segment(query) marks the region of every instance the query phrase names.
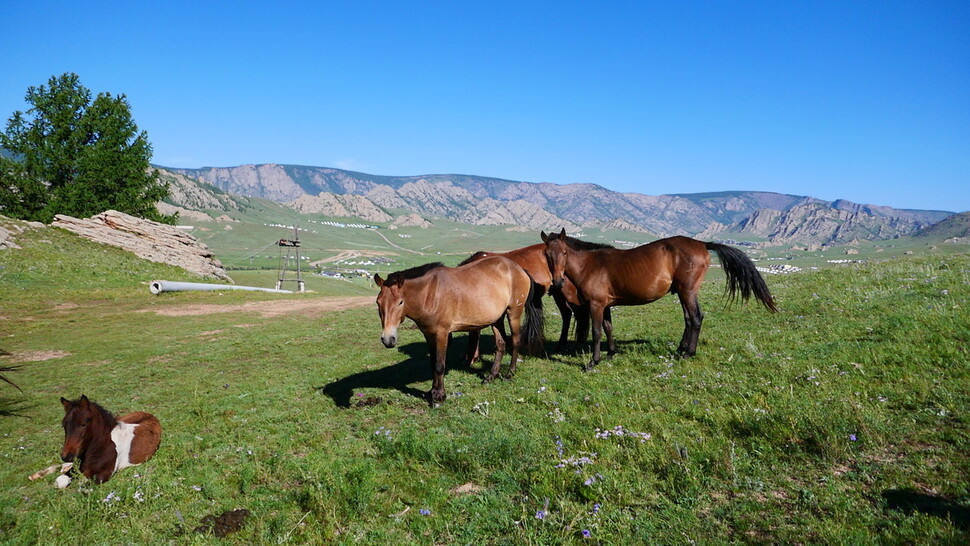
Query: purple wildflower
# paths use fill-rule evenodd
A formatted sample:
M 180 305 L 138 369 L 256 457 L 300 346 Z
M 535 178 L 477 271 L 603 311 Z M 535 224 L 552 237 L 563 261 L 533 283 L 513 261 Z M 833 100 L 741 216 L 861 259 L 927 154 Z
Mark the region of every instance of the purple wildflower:
M 544 510 L 538 510 L 535 515 L 536 519 L 541 520 L 545 519 L 546 513 Z
M 850 441 L 854 442 L 857 441 L 857 436 L 854 434 L 850 434 L 849 437 Z
M 428 509 L 423 508 L 419 510 L 419 513 L 423 516 L 429 516 L 431 515 L 431 511 Z
M 585 529 L 583 530 L 582 531 L 582 536 L 585 538 L 589 538 L 591 537 L 591 533 L 589 530 Z

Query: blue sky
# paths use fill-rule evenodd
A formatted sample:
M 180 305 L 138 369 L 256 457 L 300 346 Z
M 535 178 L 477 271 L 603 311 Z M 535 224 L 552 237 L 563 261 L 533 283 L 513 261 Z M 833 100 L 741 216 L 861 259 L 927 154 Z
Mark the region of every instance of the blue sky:
M 89 90 L 127 95 L 139 128 L 148 132 L 157 164 L 176 167 L 229 166 L 253 163 L 281 163 L 336 167 L 383 175 L 464 173 L 535 182 L 594 183 L 614 190 L 656 194 L 738 190 L 763 190 L 907 208 L 970 211 L 970 2 L 648 2 L 370 2 L 124 2 L 12 0 L 0 6 L 0 116 L 26 109 L 25 91 L 65 72 L 75 72 Z

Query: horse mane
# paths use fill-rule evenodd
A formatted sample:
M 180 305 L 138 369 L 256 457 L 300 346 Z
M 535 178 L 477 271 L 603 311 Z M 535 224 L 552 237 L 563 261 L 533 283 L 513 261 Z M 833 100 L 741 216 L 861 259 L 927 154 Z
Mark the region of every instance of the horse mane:
M 93 401 L 88 400 L 89 405 L 92 410 L 100 414 L 105 424 L 108 429 L 113 429 L 118 423 L 117 419 L 114 414 Z M 81 400 L 71 401 L 75 408 L 80 404 Z
M 478 251 L 473 254 L 458 264 L 458 266 L 463 266 L 493 254 L 485 251 Z
M 424 275 L 428 272 L 439 267 L 443 267 L 445 265 L 440 262 L 433 262 L 389 274 L 387 278 L 384 282 L 385 285 L 398 285 L 403 284 L 404 281 L 420 277 Z
M 616 248 L 612 245 L 587 241 L 567 236 L 562 236 L 558 233 L 552 233 L 548 235 L 548 239 L 560 239 L 564 241 L 570 249 L 582 251 L 585 250 L 612 249 Z
M 98 411 L 102 416 L 104 420 L 106 426 L 110 429 L 112 429 L 118 424 L 117 419 L 114 414 L 101 406 L 93 402 L 90 403 L 90 404 L 94 410 Z

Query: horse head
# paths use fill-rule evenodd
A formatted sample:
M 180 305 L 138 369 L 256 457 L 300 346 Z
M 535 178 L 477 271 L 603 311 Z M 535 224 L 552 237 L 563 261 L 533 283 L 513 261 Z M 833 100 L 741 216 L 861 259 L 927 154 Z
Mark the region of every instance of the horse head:
M 433 270 L 443 266 L 442 262 L 433 262 L 401 271 L 390 273 L 386 279 L 382 279 L 379 274 L 375 274 L 374 279 L 375 283 L 380 289 L 376 302 L 378 306 L 379 315 L 382 323 L 382 334 L 381 339 L 386 348 L 392 348 L 396 345 L 398 327 L 406 317 L 404 286 L 405 281 L 418 278 Z
M 566 235 L 564 227 L 559 234 L 547 234 L 543 231 L 540 233 L 542 241 L 546 244 L 545 255 L 547 263 L 552 279 L 552 286 L 560 290 L 564 283 L 565 270 L 569 251 L 569 248 L 565 241 Z
M 62 461 L 71 462 L 77 457 L 82 456 L 97 424 L 99 414 L 86 396 L 82 394 L 81 398 L 76 401 L 71 401 L 62 397 L 61 400 L 65 413 L 62 423 L 65 433 L 65 440 L 61 452 Z
M 381 340 L 386 348 L 396 347 L 398 326 L 402 323 L 405 317 L 404 312 L 405 305 L 403 290 L 403 283 L 393 283 L 381 278 L 379 274 L 375 274 L 374 281 L 380 289 L 376 301 L 382 326 Z

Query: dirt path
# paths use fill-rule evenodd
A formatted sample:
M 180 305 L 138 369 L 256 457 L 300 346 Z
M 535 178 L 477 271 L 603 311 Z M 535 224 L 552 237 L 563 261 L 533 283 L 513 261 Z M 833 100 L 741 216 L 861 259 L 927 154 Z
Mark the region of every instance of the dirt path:
M 264 319 L 292 313 L 315 314 L 322 312 L 337 311 L 374 305 L 374 296 L 358 296 L 356 297 L 328 297 L 299 300 L 264 301 L 225 305 L 203 304 L 173 305 L 141 310 L 140 312 L 152 312 L 165 316 L 194 316 L 219 313 L 236 312 L 248 312 L 259 313 Z

